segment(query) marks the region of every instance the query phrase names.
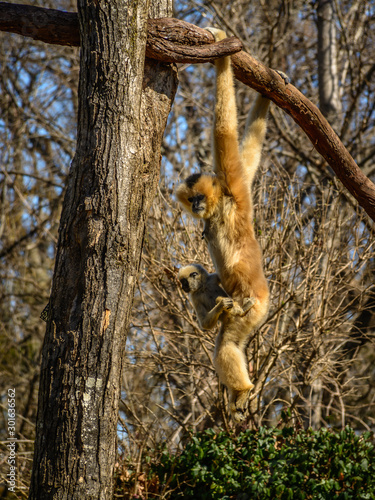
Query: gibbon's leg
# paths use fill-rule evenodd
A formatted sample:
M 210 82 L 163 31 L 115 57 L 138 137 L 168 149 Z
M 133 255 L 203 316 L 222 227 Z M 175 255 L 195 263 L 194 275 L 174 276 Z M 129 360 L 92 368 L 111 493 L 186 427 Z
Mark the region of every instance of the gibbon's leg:
M 243 418 L 242 412 L 245 410 L 250 391 L 255 387 L 250 380 L 246 364 L 246 360 L 244 352 L 244 346 L 232 340 L 226 336 L 232 337 L 233 336 L 222 328 L 217 338 L 214 356 L 214 365 L 220 380 L 228 388 L 229 398 L 229 407 L 234 420 L 239 421 Z
M 231 65 L 231 58 L 228 56 L 215 60 L 216 74 L 216 94 L 215 111 L 213 131 L 213 146 L 215 170 L 218 175 L 223 174 L 226 178 L 231 172 L 228 166 L 233 164 L 238 168 L 240 161 L 239 144 L 237 126 L 237 114 L 233 76 Z M 205 28 L 214 35 L 216 42 L 224 39 L 228 37 L 224 31 L 214 28 Z M 230 179 L 226 179 L 227 184 L 230 183 Z M 232 174 L 238 176 L 237 171 Z

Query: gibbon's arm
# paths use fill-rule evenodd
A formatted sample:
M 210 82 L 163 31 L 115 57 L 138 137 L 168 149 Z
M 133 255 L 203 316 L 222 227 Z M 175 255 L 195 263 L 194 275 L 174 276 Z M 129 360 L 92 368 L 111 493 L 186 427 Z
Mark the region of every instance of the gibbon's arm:
M 226 321 L 221 317 L 222 313 L 227 313 L 227 317 L 236 316 L 244 317 L 255 304 L 255 299 L 249 297 L 244 299 L 242 308 L 238 302 L 229 297 L 221 296 L 216 297 L 216 304 L 209 312 L 204 305 L 197 297 L 193 297 L 193 303 L 200 326 L 204 329 L 211 329 L 216 325 L 219 320 Z
M 208 311 L 201 302 L 197 300 L 193 300 L 193 304 L 195 309 L 200 326 L 204 329 L 212 329 L 217 323 L 220 317 L 224 310 L 224 300 L 219 300 L 216 304 L 212 309 Z M 225 299 L 223 297 L 219 297 L 218 299 Z
M 270 100 L 258 94 L 257 95 L 247 118 L 244 135 L 241 146 L 241 156 L 244 173 L 247 179 L 247 182 L 251 193 L 251 188 L 255 174 L 260 163 L 262 147 L 266 133 L 267 119 L 267 114 L 270 104 Z
M 225 194 L 228 194 L 233 196 L 238 206 L 245 210 L 248 209 L 248 191 L 243 169 L 241 164 L 241 160 L 237 127 L 237 115 L 234 84 L 230 56 L 215 60 L 216 74 L 216 96 L 215 111 L 213 131 L 213 151 L 214 155 L 215 171 L 222 185 Z M 225 32 L 214 28 L 207 28 L 215 37 L 215 41 L 219 41 L 227 37 Z

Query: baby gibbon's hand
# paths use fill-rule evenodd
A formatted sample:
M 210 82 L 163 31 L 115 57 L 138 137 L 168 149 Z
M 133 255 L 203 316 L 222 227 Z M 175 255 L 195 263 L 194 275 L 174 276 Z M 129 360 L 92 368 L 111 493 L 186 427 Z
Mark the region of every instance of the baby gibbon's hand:
M 217 303 L 221 303 L 223 308 L 223 310 L 228 311 L 232 309 L 234 304 L 233 303 L 233 299 L 232 299 L 229 297 L 217 297 L 216 302 Z

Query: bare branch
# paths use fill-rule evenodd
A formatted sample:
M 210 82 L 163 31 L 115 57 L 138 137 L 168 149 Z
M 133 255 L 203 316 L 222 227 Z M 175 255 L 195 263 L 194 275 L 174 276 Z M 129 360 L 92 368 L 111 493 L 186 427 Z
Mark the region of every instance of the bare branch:
M 80 46 L 79 26 L 77 13 L 69 12 L 65 12 L 58 10 L 41 8 L 27 5 L 15 4 L 0 2 L 0 31 L 15 33 L 48 43 L 61 45 L 74 46 Z
M 170 18 L 150 20 L 146 52 L 146 56 L 167 62 L 203 63 L 231 53 L 236 78 L 269 98 L 291 116 L 294 120 L 305 132 L 316 149 L 325 159 L 345 186 L 375 222 L 375 185 L 365 176 L 322 114 L 319 109 L 291 84 L 286 85 L 282 78 L 275 72 L 244 52 L 238 52 L 241 48 L 241 43 L 233 37 L 218 43 L 213 43 L 213 36 L 205 30 L 186 22 Z M 0 30 L 16 33 L 46 42 L 65 45 L 79 45 L 79 28 L 76 14 L 22 5 L 4 3 L 0 2 Z
M 277 72 L 267 67 L 246 53 L 242 51 L 232 56 L 234 72 L 237 79 L 269 98 L 278 106 L 290 115 L 299 126 L 303 129 L 315 148 L 329 164 L 343 184 L 354 197 L 371 218 L 375 221 L 375 186 L 370 179 L 365 176 L 319 109 L 297 89 L 291 84 L 286 84 Z
M 226 55 L 230 55 L 242 49 L 242 43 L 234 37 L 212 44 L 212 37 L 210 33 L 189 23 L 170 18 L 148 20 L 148 27 L 149 31 L 146 50 L 146 57 L 166 62 L 197 63 L 208 62 Z M 79 26 L 77 13 L 68 12 L 25 5 L 0 2 L 0 31 L 15 33 L 48 43 L 61 45 L 80 46 Z
M 220 42 L 214 43 L 212 34 L 206 30 L 195 26 L 187 22 L 170 18 L 163 19 L 150 19 L 148 22 L 148 36 L 146 48 L 146 56 L 150 58 L 166 62 L 185 63 L 200 63 L 209 62 L 215 59 L 238 52 L 242 49 L 242 43 L 237 38 L 233 37 L 228 38 Z

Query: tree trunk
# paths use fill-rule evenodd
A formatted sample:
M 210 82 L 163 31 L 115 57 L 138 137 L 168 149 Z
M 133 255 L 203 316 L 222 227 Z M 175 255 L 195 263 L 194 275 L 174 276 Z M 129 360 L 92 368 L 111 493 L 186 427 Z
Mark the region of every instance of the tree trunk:
M 110 0 L 95 2 L 79 0 L 78 7 L 81 36 L 81 52 L 77 151 L 71 167 L 61 220 L 50 304 L 50 314 L 43 349 L 33 473 L 30 494 L 30 499 L 99 499 L 112 498 L 121 374 L 125 341 L 133 295 L 139 264 L 146 216 L 155 191 L 159 173 L 161 140 L 177 84 L 175 70 L 169 65 L 147 61 L 145 76 L 144 68 L 148 10 L 148 0 L 137 2 Z M 171 16 L 171 7 L 166 0 L 153 3 L 153 14 Z
M 318 39 L 318 69 L 320 109 L 333 128 L 337 130 L 341 122 L 342 107 L 339 92 L 339 84 L 337 60 L 336 25 L 334 1 L 330 0 L 318 0 L 317 17 Z

